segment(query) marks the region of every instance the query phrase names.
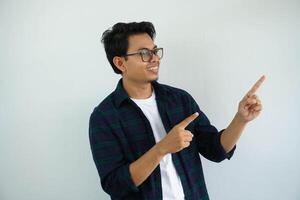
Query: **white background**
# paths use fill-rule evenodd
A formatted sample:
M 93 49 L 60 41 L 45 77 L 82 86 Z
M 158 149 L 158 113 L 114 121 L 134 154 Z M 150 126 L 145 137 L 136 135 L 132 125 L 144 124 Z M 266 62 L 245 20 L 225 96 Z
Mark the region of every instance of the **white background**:
M 299 59 L 300 45 L 300 2 L 289 0 L 272 0 L 184 1 L 95 1 L 0 0 L 0 124 L 1 128 L 0 151 L 0 200 L 51 200 L 55 199 L 68 200 L 105 200 L 110 198 L 101 189 L 97 172 L 91 155 L 88 137 L 88 121 L 93 108 L 101 102 L 115 87 L 120 77 L 113 72 L 106 58 L 100 39 L 102 32 L 117 22 L 150 21 L 155 25 L 157 33 L 156 44 L 164 48 L 165 54 L 161 64 L 159 82 L 181 88 L 191 93 L 211 121 L 219 130 L 227 127 L 237 110 L 238 103 L 242 97 L 260 76 L 265 74 L 267 79 L 257 93 L 265 108 L 259 117 L 248 125 L 238 143 L 236 151 L 231 160 L 220 163 L 213 163 L 203 158 L 204 172 L 209 193 L 212 200 L 249 200 L 256 199 L 269 200 L 280 199 L 295 200 L 300 199 L 299 124 L 300 120 L 300 63 Z

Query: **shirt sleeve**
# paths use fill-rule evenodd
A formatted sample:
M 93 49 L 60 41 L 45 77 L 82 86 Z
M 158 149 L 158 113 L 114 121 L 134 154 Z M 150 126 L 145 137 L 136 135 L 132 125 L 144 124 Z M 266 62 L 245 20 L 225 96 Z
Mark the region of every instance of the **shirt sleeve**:
M 129 168 L 130 163 L 126 162 L 121 146 L 117 138 L 114 134 L 111 128 L 108 124 L 103 117 L 100 112 L 95 111 L 90 115 L 89 126 L 89 137 L 91 149 L 93 157 L 98 173 L 100 177 L 102 187 L 104 191 L 113 197 L 117 197 L 121 198 L 127 195 L 132 192 L 138 192 L 139 190 L 135 185 L 133 181 L 130 173 Z
M 212 125 L 207 117 L 200 109 L 196 102 L 190 94 L 189 96 L 189 102 L 191 106 L 191 110 L 190 114 L 197 112 L 199 113 L 199 116 L 191 123 L 192 127 L 191 128 L 193 134 L 194 134 L 198 150 L 200 154 L 209 160 L 213 161 L 214 162 L 220 162 L 224 160 L 224 159 L 228 159 L 228 160 L 232 157 L 234 152 L 236 148 L 236 144 L 230 152 L 226 153 L 221 143 L 221 136 L 222 132 L 226 129 L 224 129 L 219 132 L 216 128 L 216 127 Z

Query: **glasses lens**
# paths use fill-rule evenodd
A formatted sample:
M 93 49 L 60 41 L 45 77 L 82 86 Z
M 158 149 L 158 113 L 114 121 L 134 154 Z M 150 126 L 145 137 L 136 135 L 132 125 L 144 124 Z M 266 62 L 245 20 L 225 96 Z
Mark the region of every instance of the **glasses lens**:
M 147 62 L 151 60 L 152 56 L 152 55 L 151 51 L 147 49 L 143 49 L 140 53 L 141 53 L 142 59 L 144 62 Z
M 157 48 L 153 50 L 143 49 L 144 50 L 140 51 L 141 57 L 142 55 L 142 60 L 145 62 L 149 62 L 152 58 L 153 54 L 159 57 L 160 60 L 163 56 L 163 48 Z
M 155 49 L 155 55 L 156 55 L 161 59 L 163 56 L 163 49 L 162 48 L 159 48 Z

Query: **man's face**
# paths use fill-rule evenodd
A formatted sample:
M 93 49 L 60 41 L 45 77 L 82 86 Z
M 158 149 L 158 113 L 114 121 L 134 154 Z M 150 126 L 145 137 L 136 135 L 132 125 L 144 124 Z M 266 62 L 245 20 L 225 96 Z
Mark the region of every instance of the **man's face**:
M 123 73 L 123 77 L 131 81 L 141 83 L 148 83 L 154 80 L 158 80 L 158 76 L 160 61 L 159 57 L 157 55 L 153 55 L 151 60 L 148 62 L 144 62 L 141 57 L 139 53 L 135 55 L 127 56 L 127 60 L 124 59 L 124 64 L 125 70 Z M 153 41 L 149 35 L 145 33 L 146 34 L 141 34 L 133 35 L 128 38 L 128 49 L 127 54 L 133 53 L 137 52 L 142 49 L 147 49 L 151 50 L 155 48 L 156 46 Z

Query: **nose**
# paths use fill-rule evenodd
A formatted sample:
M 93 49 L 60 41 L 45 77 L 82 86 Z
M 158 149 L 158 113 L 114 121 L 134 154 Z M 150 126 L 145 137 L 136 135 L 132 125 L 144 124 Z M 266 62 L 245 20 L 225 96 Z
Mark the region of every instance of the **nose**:
M 154 54 L 152 54 L 152 58 L 151 58 L 150 62 L 156 62 L 160 61 L 160 59 L 158 55 Z

